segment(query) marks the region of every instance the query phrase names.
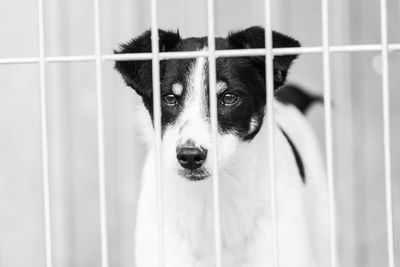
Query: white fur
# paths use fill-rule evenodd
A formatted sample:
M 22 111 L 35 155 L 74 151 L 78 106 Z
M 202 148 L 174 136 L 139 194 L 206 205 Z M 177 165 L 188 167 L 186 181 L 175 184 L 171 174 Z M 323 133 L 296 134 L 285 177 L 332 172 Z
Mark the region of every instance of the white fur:
M 216 89 L 218 95 L 220 93 L 227 88 L 227 86 L 225 82 L 223 82 L 219 81 L 218 83 L 217 81 L 217 84 Z
M 182 94 L 183 90 L 183 86 L 181 84 L 177 83 L 175 84 L 174 85 L 173 83 L 172 90 L 175 95 L 180 96 Z
M 250 125 L 249 129 L 249 133 L 251 133 L 258 127 L 258 123 L 256 119 L 257 118 L 251 118 L 249 125 Z
M 305 119 L 296 109 L 276 103 L 276 174 L 278 213 L 278 227 L 280 267 L 298 267 L 327 266 L 326 257 L 319 257 L 315 254 L 324 252 L 327 245 L 325 238 L 327 231 L 321 224 L 326 224 L 326 184 L 323 166 L 320 157 L 316 140 Z M 204 67 L 207 62 L 204 58 L 199 58 L 194 65 L 189 80 L 189 96 L 185 102 L 184 111 L 175 123 L 166 128 L 162 144 L 164 199 L 165 267 L 215 267 L 214 249 L 212 177 L 199 181 L 191 181 L 178 175 L 177 171 L 180 167 L 176 159 L 176 146 L 190 138 L 199 146 L 211 150 L 209 122 L 205 115 L 206 110 L 204 98 Z M 251 267 L 272 266 L 272 248 L 270 198 L 270 184 L 267 141 L 267 127 L 265 122 L 260 131 L 251 142 L 242 142 L 232 134 L 219 135 L 218 139 L 222 245 L 222 266 L 237 267 Z M 157 193 L 154 160 L 154 146 L 150 145 L 143 171 L 142 186 L 139 198 L 135 246 L 137 267 L 157 267 L 158 263 Z M 305 165 L 307 183 L 303 185 L 291 148 L 279 127 L 285 130 L 299 150 Z M 206 165 L 210 170 L 211 153 L 208 153 Z

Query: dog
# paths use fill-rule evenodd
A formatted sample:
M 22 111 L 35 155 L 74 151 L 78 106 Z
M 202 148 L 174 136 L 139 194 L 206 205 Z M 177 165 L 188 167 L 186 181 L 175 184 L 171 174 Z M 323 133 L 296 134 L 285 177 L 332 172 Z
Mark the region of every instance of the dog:
M 218 58 L 216 62 L 217 70 L 218 134 L 218 158 L 220 190 L 221 251 L 222 265 L 232 267 L 250 267 L 273 266 L 273 245 L 271 228 L 272 220 L 267 136 L 266 91 L 265 56 L 246 57 Z M 208 61 L 204 56 L 199 58 L 162 60 L 160 64 L 162 159 L 165 258 L 165 267 L 215 267 L 215 258 L 212 183 L 213 178 L 211 133 L 210 128 Z M 323 160 L 314 134 L 302 112 L 305 108 L 297 109 L 290 94 L 284 86 L 288 72 L 297 55 L 285 55 L 273 57 L 274 89 L 278 100 L 274 100 L 275 116 L 275 167 L 279 262 L 281 267 L 297 267 L 328 266 L 327 187 Z M 145 112 L 137 114 L 143 121 L 143 132 L 149 146 L 143 169 L 137 216 L 135 254 L 137 267 L 159 267 L 157 212 L 157 184 L 155 172 L 155 148 L 153 142 L 153 102 L 151 61 L 117 61 L 115 67 L 122 76 L 127 86 L 132 87 L 142 99 Z M 215 38 L 216 50 L 265 48 L 264 31 L 262 27 L 255 26 L 243 30 L 232 32 L 225 38 Z M 160 52 L 207 50 L 207 37 L 182 39 L 179 32 L 159 30 L 159 42 Z M 151 52 L 151 32 L 146 32 L 123 45 L 115 52 L 119 54 Z M 300 43 L 292 37 L 273 31 L 273 48 L 299 47 Z

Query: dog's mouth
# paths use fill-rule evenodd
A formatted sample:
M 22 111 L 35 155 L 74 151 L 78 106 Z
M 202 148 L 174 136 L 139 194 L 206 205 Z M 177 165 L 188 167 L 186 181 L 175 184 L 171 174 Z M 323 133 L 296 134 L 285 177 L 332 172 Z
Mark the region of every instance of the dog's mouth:
M 206 168 L 202 167 L 200 168 L 195 170 L 181 169 L 178 170 L 178 174 L 183 177 L 191 181 L 199 181 L 207 178 L 211 175 L 209 171 Z

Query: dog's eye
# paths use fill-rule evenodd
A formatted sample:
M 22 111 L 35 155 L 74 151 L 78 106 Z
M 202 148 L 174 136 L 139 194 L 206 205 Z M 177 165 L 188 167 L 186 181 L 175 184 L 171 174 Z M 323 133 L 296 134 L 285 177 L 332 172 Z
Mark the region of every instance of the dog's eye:
M 177 101 L 175 95 L 171 94 L 166 94 L 168 95 L 164 95 L 163 98 L 164 103 L 165 103 L 170 106 L 172 106 L 176 105 Z
M 227 93 L 222 97 L 221 102 L 223 105 L 230 106 L 236 103 L 238 100 L 239 99 L 237 95 L 232 93 Z

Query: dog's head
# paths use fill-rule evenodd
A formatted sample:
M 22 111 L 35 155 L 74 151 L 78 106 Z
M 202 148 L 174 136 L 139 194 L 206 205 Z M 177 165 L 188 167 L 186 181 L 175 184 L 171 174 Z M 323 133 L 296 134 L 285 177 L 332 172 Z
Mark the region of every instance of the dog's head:
M 164 166 L 186 178 L 193 180 L 199 180 L 211 175 L 210 158 L 211 142 L 209 100 L 208 59 L 201 57 L 194 59 L 182 59 L 164 60 L 160 62 L 161 103 L 162 115 L 162 130 Z M 266 101 L 265 56 L 251 57 L 218 58 L 216 62 L 217 68 L 217 88 L 219 139 L 219 163 L 221 167 L 231 163 L 239 145 L 252 141 L 259 131 L 262 125 Z M 116 61 L 116 68 L 122 75 L 127 85 L 133 88 L 141 97 L 152 119 L 153 115 L 152 74 L 151 61 Z M 216 38 L 216 49 L 239 49 L 264 48 L 264 30 L 260 27 L 252 27 L 245 30 L 231 33 L 227 38 Z M 159 46 L 161 52 L 178 51 L 193 51 L 207 49 L 207 37 L 182 39 L 178 33 L 159 30 Z M 274 84 L 275 90 L 284 84 L 288 70 L 296 56 L 292 55 L 274 57 Z M 142 35 L 123 45 L 117 53 L 136 53 L 151 52 L 151 34 L 149 30 Z M 281 33 L 273 32 L 273 47 L 299 47 L 299 42 Z

